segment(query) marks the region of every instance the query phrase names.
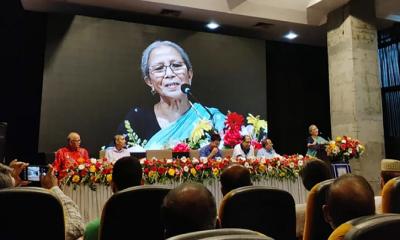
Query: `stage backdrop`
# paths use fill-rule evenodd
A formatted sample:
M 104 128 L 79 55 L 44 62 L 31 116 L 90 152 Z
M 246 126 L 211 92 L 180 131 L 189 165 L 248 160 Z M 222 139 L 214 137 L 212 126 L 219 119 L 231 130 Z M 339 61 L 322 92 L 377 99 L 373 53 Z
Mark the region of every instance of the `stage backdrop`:
M 192 91 L 204 105 L 219 108 L 225 115 L 228 110 L 244 114 L 251 113 L 260 115 L 265 119 L 267 114 L 266 103 L 266 69 L 265 42 L 260 40 L 184 30 L 112 20 L 81 16 L 49 15 L 48 21 L 41 110 L 39 141 L 39 151 L 49 152 L 54 151 L 65 144 L 68 132 L 75 131 L 81 133 L 82 145 L 88 148 L 92 156 L 97 156 L 100 147 L 110 142 L 119 124 L 134 105 L 150 107 L 160 99 L 150 94 L 150 89 L 144 82 L 140 73 L 140 63 L 141 53 L 147 45 L 155 40 L 168 40 L 178 43 L 186 50 L 193 64 L 194 75 L 192 83 Z

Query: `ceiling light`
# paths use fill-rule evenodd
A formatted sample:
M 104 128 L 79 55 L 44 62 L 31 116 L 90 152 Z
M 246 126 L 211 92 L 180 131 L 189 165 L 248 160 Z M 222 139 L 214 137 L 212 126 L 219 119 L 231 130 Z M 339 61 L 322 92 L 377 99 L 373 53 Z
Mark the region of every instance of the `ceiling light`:
M 217 23 L 215 22 L 211 22 L 206 25 L 207 27 L 208 28 L 212 30 L 217 29 L 220 25 Z
M 288 33 L 285 35 L 284 34 L 284 38 L 291 40 L 297 38 L 298 36 L 299 35 L 293 32 L 290 32 Z

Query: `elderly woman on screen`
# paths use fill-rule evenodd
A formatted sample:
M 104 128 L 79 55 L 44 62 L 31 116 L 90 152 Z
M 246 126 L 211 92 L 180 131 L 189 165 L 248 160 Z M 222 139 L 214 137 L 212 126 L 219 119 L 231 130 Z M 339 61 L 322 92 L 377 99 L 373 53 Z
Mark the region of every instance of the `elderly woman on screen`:
M 313 124 L 309 126 L 309 131 L 310 135 L 307 139 L 307 147 L 308 149 L 306 154 L 311 156 L 315 157 L 317 156 L 318 148 L 319 145 L 328 143 L 329 142 L 325 139 L 319 136 L 319 131 L 316 125 Z
M 188 56 L 184 50 L 177 44 L 169 41 L 155 41 L 146 48 L 142 54 L 141 69 L 144 80 L 150 89 L 151 94 L 159 96 L 159 101 L 154 105 L 152 109 L 148 109 L 137 107 L 131 109 L 125 119 L 129 121 L 134 131 L 141 138 L 148 139 L 145 149 L 161 149 L 172 145 L 189 137 L 197 122 L 201 119 L 210 119 L 215 129 L 222 133 L 225 117 L 217 108 L 208 108 L 212 115 L 211 117 L 206 110 L 200 104 L 196 103 L 192 104 L 189 100 L 187 95 L 180 89 L 183 84 L 191 84 L 193 76 L 193 68 Z M 124 122 L 119 126 L 119 133 L 126 133 Z

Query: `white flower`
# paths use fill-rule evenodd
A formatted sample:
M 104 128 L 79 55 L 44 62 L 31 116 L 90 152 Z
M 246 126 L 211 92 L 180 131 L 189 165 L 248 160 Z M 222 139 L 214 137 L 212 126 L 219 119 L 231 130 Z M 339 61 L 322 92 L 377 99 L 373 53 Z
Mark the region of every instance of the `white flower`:
M 278 160 L 276 165 L 279 167 L 281 164 L 282 163 Z
M 141 165 L 143 165 L 146 159 L 144 158 L 142 158 L 139 160 Z
M 290 168 L 294 168 L 294 163 L 292 162 L 290 162 L 289 165 Z
M 348 151 L 351 155 L 352 152 L 352 149 L 350 148 L 349 147 Z
M 274 168 L 270 165 L 268 165 L 268 171 L 272 171 L 273 169 Z
M 246 168 L 250 168 L 250 164 L 247 162 L 246 161 L 244 165 Z
M 304 158 L 303 155 L 299 154 L 301 155 L 298 155 L 298 159 L 303 159 Z
M 266 162 L 265 157 L 262 157 L 260 161 L 261 164 L 265 164 Z
M 238 161 L 234 158 L 232 157 L 231 157 L 230 161 L 234 163 Z
M 345 141 L 347 140 L 343 139 L 342 138 L 341 143 L 345 144 L 347 142 Z
M 207 157 L 201 157 L 200 159 L 201 163 L 202 161 L 205 165 L 208 161 Z
M 186 163 L 188 159 L 184 156 L 179 160 L 183 163 Z
M 174 161 L 171 159 L 167 159 L 166 162 L 168 164 L 172 163 Z
M 186 172 L 190 171 L 189 170 L 189 167 L 188 166 L 184 166 L 183 170 Z
M 196 158 L 193 158 L 192 163 L 194 164 L 198 164 L 199 162 L 200 161 Z
M 96 164 L 97 160 L 94 158 L 90 158 L 90 162 L 93 164 Z
M 79 170 L 83 170 L 85 167 L 85 165 L 84 164 L 80 164 L 78 167 Z
M 245 161 L 246 159 L 247 158 L 241 156 L 237 158 L 241 159 L 239 160 Z
M 216 157 L 216 161 L 218 162 L 222 162 L 222 158 L 220 157 Z
M 299 160 L 298 162 L 298 166 L 303 166 L 303 160 Z

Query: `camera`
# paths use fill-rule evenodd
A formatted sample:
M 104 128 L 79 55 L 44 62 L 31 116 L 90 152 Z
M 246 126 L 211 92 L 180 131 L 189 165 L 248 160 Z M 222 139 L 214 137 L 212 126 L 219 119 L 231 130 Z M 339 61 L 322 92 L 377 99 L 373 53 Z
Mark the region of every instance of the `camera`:
M 48 166 L 40 165 L 30 165 L 22 172 L 22 176 L 21 176 L 23 180 L 34 182 L 39 182 L 42 175 L 46 174 L 49 168 Z

